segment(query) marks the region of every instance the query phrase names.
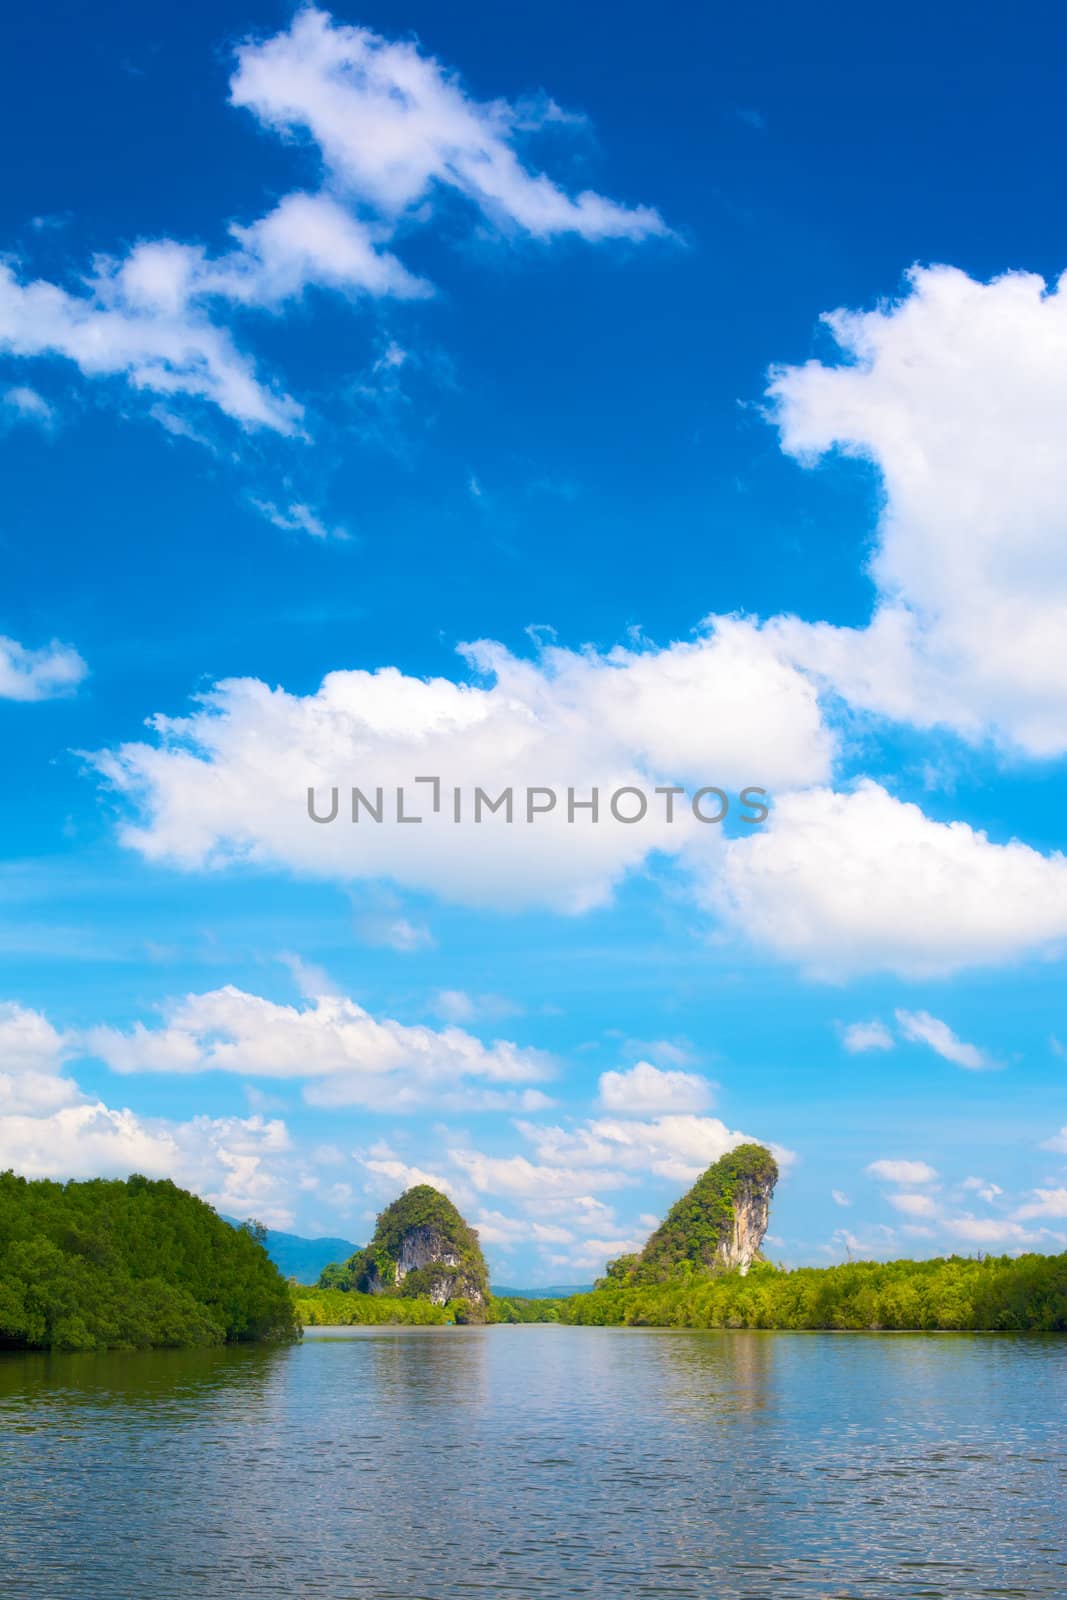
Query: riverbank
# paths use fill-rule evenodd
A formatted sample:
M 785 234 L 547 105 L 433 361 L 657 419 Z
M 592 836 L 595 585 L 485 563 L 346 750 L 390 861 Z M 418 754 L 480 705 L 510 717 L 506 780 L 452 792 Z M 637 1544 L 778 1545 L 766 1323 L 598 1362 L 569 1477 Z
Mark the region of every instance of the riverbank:
M 858 1262 L 823 1268 L 804 1267 L 786 1270 L 762 1263 L 745 1275 L 733 1271 L 712 1277 L 689 1276 L 654 1285 L 610 1285 L 562 1300 L 490 1299 L 485 1319 L 491 1323 L 556 1322 L 577 1326 L 607 1326 L 882 1331 L 1067 1331 L 1067 1255 L 1039 1255 L 936 1258 L 928 1261 Z M 292 1287 L 297 1316 L 305 1326 L 448 1323 L 456 1320 L 449 1309 L 421 1300 Z

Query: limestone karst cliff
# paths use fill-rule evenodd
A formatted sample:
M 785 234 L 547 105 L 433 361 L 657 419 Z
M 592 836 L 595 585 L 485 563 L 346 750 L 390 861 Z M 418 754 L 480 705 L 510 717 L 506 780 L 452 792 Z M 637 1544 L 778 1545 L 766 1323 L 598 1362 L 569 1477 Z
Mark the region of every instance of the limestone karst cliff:
M 425 1298 L 440 1306 L 463 1302 L 475 1317 L 486 1307 L 489 1295 L 488 1272 L 476 1234 L 449 1199 L 430 1185 L 419 1185 L 409 1189 L 380 1214 L 372 1241 L 345 1264 L 346 1286 L 357 1292 Z
M 608 1280 L 648 1284 L 667 1280 L 681 1272 L 711 1273 L 735 1268 L 744 1273 L 757 1257 L 768 1225 L 770 1202 L 778 1176 L 778 1165 L 767 1148 L 753 1143 L 738 1146 L 708 1168 L 685 1195 L 675 1203 L 638 1255 L 621 1258 L 608 1266 Z

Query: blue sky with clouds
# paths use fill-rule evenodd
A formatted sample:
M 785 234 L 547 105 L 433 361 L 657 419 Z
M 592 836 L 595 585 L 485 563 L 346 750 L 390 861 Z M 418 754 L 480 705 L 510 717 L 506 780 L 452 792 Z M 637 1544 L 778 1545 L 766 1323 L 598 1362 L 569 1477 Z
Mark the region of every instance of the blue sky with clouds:
M 900 11 L 891 34 L 840 9 L 668 7 L 452 9 L 413 4 L 360 11 L 42 7 L 7 24 L 0 114 L 11 161 L 0 196 L 1 724 L 8 779 L 0 789 L 0 1163 L 36 1175 L 168 1173 L 231 1212 L 306 1231 L 363 1237 L 382 1201 L 422 1175 L 448 1188 L 479 1227 L 501 1280 L 582 1280 L 641 1238 L 692 1176 L 743 1135 L 769 1140 L 784 1156 L 770 1249 L 783 1260 L 1062 1246 L 1067 1235 L 1064 794 L 1067 604 L 1067 297 L 1060 293 L 1062 17 L 1042 6 L 1011 22 L 990 7 Z M 470 820 L 476 786 L 515 789 L 520 816 Z M 686 797 L 708 785 L 733 799 L 724 824 L 698 822 Z M 383 823 L 346 821 L 351 785 L 387 796 Z M 654 797 L 641 822 L 616 822 L 607 801 L 622 786 Z M 306 787 L 342 794 L 336 823 L 308 820 Z M 769 792 L 768 821 L 743 822 L 737 796 L 749 784 Z M 565 818 L 567 790 L 601 794 L 601 816 Z M 553 814 L 522 819 L 528 786 L 559 794 Z M 389 810 L 398 784 L 424 822 L 400 826 Z M 669 824 L 657 786 L 686 790 Z M 412 779 L 441 776 L 441 810 Z

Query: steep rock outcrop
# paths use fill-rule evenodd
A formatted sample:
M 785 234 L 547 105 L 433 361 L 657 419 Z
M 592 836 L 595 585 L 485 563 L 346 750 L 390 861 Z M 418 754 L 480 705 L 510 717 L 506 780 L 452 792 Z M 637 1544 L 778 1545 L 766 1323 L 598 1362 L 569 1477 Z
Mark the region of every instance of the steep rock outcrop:
M 471 1229 L 451 1201 L 430 1185 L 419 1185 L 405 1192 L 379 1215 L 375 1233 L 370 1243 L 347 1263 L 348 1284 L 356 1292 L 426 1298 L 441 1306 L 463 1301 L 475 1316 L 483 1313 L 489 1298 L 488 1273 L 475 1230 Z
M 675 1204 L 637 1257 L 622 1258 L 608 1266 L 608 1280 L 638 1283 L 663 1282 L 681 1273 L 707 1273 L 735 1269 L 745 1273 L 758 1255 L 768 1225 L 770 1202 L 778 1176 L 778 1166 L 769 1150 L 759 1144 L 743 1144 L 709 1167 L 686 1194 Z

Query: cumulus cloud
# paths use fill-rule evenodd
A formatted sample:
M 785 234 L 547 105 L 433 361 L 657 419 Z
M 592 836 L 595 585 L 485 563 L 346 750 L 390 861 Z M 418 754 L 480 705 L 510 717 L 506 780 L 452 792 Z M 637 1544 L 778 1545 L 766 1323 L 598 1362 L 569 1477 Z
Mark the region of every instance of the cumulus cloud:
M 869 1164 L 866 1169 L 871 1176 L 881 1181 L 905 1185 L 931 1183 L 939 1177 L 936 1169 L 924 1162 L 904 1159 L 880 1159 Z
M 69 1060 L 84 1053 L 84 1043 L 72 1032 L 61 1033 L 40 1013 L 12 1002 L 0 1002 L 0 1170 L 9 1167 L 30 1178 L 126 1177 L 133 1172 L 169 1178 L 192 1189 L 220 1209 L 239 1216 L 254 1214 L 283 1227 L 293 1222 L 287 1199 L 292 1176 L 284 1170 L 291 1143 L 284 1122 L 258 1117 L 196 1117 L 184 1122 L 140 1115 L 129 1108 L 115 1108 L 83 1092 L 63 1068 Z
M 220 682 L 188 718 L 153 718 L 154 742 L 133 743 L 95 757 L 98 768 L 140 813 L 122 837 L 149 858 L 194 868 L 242 859 L 343 880 L 382 877 L 466 903 L 582 910 L 609 900 L 615 883 L 656 851 L 677 853 L 686 841 L 720 831 L 696 820 L 683 801 L 668 822 L 666 799 L 652 795 L 656 784 L 716 784 L 736 796 L 743 785 L 816 782 L 828 769 L 833 747 L 810 683 L 780 661 L 751 625 L 726 617 L 693 641 L 656 649 L 575 652 L 549 646 L 527 661 L 490 642 L 463 647 L 465 656 L 482 681 L 421 680 L 392 670 L 332 672 L 314 694 L 298 697 L 251 679 Z M 424 789 L 418 826 L 348 822 L 348 789 L 355 782 L 372 795 L 379 784 L 391 802 L 397 786 L 407 785 L 409 814 L 417 814 L 415 776 L 439 775 L 444 799 L 436 814 Z M 627 825 L 610 816 L 608 797 L 627 784 L 642 789 L 653 801 L 644 822 Z M 476 784 L 494 798 L 509 787 L 519 795 L 516 821 L 484 812 L 480 824 L 470 816 Z M 526 824 L 521 797 L 528 786 L 549 786 L 561 797 L 552 813 Z M 334 786 L 345 796 L 345 812 L 330 826 L 309 822 L 305 791 L 312 786 L 327 813 Z M 567 820 L 567 790 L 586 800 L 595 786 L 603 797 L 597 825 L 581 810 Z M 463 821 L 454 823 L 450 794 L 457 785 L 467 796 Z
M 835 449 L 873 461 L 881 475 L 886 498 L 871 573 L 879 594 L 871 625 L 854 629 L 782 619 L 777 629 L 793 660 L 806 665 L 854 706 L 922 727 L 946 726 L 975 741 L 987 736 L 1032 756 L 1054 756 L 1067 751 L 1067 664 L 1060 644 L 1067 630 L 1067 460 L 1061 447 L 1062 417 L 1067 400 L 1067 296 L 1062 279 L 1050 289 L 1039 276 L 1015 271 L 984 284 L 949 266 L 913 270 L 902 298 L 868 312 L 836 311 L 823 318 L 841 349 L 841 361 L 777 369 L 769 391 L 785 450 L 809 464 Z
M 194 1118 L 185 1123 L 143 1117 L 131 1111 L 88 1100 L 41 1115 L 0 1115 L 0 1168 L 13 1167 L 29 1178 L 125 1177 L 134 1172 L 157 1178 L 165 1177 L 194 1190 L 216 1208 L 238 1216 L 255 1215 L 274 1225 L 291 1225 L 293 1215 L 285 1199 L 286 1189 L 272 1159 L 289 1148 L 285 1124 L 260 1118 Z
M 72 692 L 87 676 L 88 666 L 74 648 L 54 640 L 49 645 L 36 649 L 28 648 L 8 637 L 0 636 L 0 698 L 26 702 L 35 702 L 63 696 Z
M 842 1030 L 842 1043 L 849 1053 L 862 1053 L 872 1051 L 886 1051 L 894 1048 L 894 1041 L 892 1035 L 882 1022 L 875 1020 L 867 1022 L 859 1022 L 848 1025 Z
M 82 1098 L 76 1084 L 61 1074 L 60 1068 L 71 1052 L 71 1040 L 55 1029 L 42 1014 L 12 1002 L 0 1002 L 0 1117 L 18 1113 L 36 1114 L 74 1103 Z
M 596 1118 L 574 1129 L 519 1121 L 518 1129 L 532 1145 L 538 1161 L 550 1167 L 581 1168 L 588 1181 L 582 1186 L 592 1190 L 605 1186 L 598 1173 L 650 1174 L 680 1184 L 691 1184 L 712 1163 L 741 1143 L 751 1142 L 752 1135 L 732 1130 L 718 1118 L 675 1112 L 654 1118 Z M 792 1152 L 772 1143 L 770 1147 L 783 1167 L 792 1161 Z
M 119 1073 L 198 1073 L 210 1071 L 305 1081 L 304 1097 L 309 1104 L 325 1107 L 361 1105 L 400 1112 L 415 1109 L 432 1097 L 469 1109 L 536 1110 L 549 1103 L 540 1091 L 515 1086 L 533 1084 L 549 1076 L 552 1067 L 545 1055 L 500 1040 L 488 1045 L 455 1025 L 438 1030 L 375 1018 L 355 1002 L 338 994 L 319 994 L 298 1006 L 280 1004 L 230 986 L 168 1003 L 160 1026 L 138 1023 L 125 1032 L 106 1025 L 85 1030 L 81 1046 Z
M 999 1065 L 977 1047 L 959 1039 L 947 1024 L 927 1012 L 912 1012 L 897 1009 L 896 1018 L 905 1038 L 913 1042 L 923 1043 L 944 1059 L 967 1070 L 980 1071 L 994 1069 Z
M 798 962 L 815 975 L 832 979 L 885 968 L 909 977 L 942 976 L 969 966 L 992 965 L 1047 951 L 1067 935 L 1067 858 L 1058 853 L 1045 855 L 1016 840 L 1000 845 L 962 821 L 945 824 L 929 819 L 917 805 L 898 800 L 872 780 L 863 780 L 849 793 L 816 788 L 779 797 L 767 825 L 749 837 L 726 842 L 723 865 L 708 871 L 703 897 L 762 946 Z
M 599 1078 L 599 1099 L 605 1110 L 630 1115 L 639 1115 L 660 1112 L 699 1112 L 705 1110 L 712 1101 L 711 1085 L 702 1076 L 678 1070 L 661 1070 L 645 1060 L 625 1071 L 607 1071 Z

